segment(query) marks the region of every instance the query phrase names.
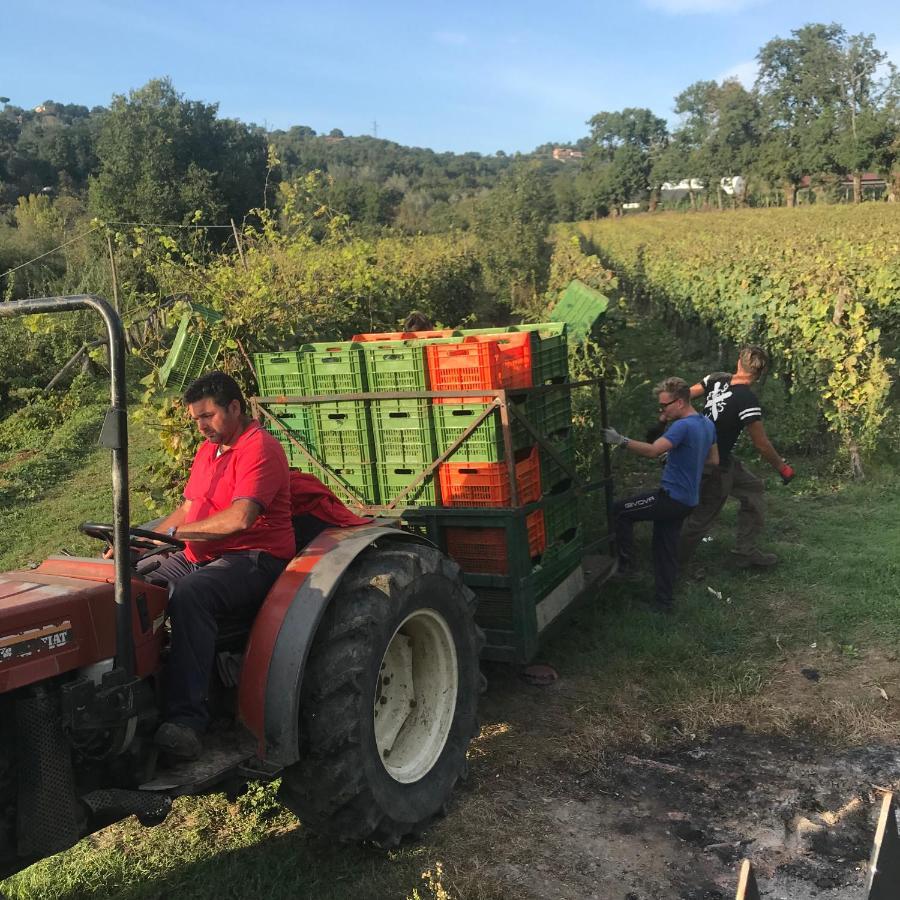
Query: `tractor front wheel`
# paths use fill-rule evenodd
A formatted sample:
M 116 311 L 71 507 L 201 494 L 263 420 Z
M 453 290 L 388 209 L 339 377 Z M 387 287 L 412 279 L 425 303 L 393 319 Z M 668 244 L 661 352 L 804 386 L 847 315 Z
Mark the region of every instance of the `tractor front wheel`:
M 445 807 L 457 781 L 466 775 L 466 748 L 477 730 L 476 709 L 480 683 L 478 658 L 483 639 L 474 621 L 475 596 L 462 582 L 457 565 L 431 547 L 394 542 L 367 549 L 348 570 L 319 627 L 303 679 L 301 695 L 301 760 L 284 772 L 280 798 L 310 829 L 346 840 L 370 840 L 385 846 L 394 845 L 407 834 L 419 832 Z

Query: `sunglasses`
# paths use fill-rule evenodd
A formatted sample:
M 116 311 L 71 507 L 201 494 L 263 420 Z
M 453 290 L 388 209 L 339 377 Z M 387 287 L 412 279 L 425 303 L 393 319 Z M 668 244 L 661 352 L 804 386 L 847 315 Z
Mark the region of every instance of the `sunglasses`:
M 678 398 L 674 398 L 674 399 L 665 403 L 660 403 L 658 407 L 659 411 L 663 411 L 670 405 L 677 402 Z

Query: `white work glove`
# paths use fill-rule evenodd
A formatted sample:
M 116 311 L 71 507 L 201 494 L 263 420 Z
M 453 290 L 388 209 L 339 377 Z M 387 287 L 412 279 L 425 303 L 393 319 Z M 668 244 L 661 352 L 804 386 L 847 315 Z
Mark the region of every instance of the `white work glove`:
M 602 429 L 602 438 L 605 443 L 616 445 L 627 445 L 630 439 L 627 437 L 621 434 L 612 427 L 607 427 Z

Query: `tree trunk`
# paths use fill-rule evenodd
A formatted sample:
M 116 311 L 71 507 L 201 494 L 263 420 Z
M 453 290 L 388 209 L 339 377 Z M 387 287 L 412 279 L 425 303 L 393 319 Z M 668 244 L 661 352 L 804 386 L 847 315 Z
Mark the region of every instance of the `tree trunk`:
M 658 194 L 657 189 L 653 188 L 650 193 L 648 208 L 648 211 L 653 212 L 656 210 L 658 203 Z
M 688 192 L 690 204 L 692 210 L 696 210 L 696 200 L 695 195 L 692 189 L 689 189 Z
M 893 170 L 886 179 L 887 183 L 887 202 L 897 202 L 900 198 L 900 170 Z
M 853 204 L 860 204 L 862 200 L 862 174 L 858 172 L 854 172 L 852 176 L 853 194 Z
M 721 185 L 717 185 L 717 202 L 718 210 L 722 212 L 723 206 L 722 190 Z
M 794 207 L 796 204 L 797 186 L 788 180 L 783 183 L 783 193 L 786 206 L 790 208 Z

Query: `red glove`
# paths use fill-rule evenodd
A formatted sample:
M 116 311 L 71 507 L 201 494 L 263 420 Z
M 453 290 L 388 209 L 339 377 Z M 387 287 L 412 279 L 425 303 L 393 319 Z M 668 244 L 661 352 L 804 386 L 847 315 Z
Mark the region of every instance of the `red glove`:
M 787 485 L 795 476 L 795 471 L 788 463 L 784 463 L 779 470 L 783 484 Z

